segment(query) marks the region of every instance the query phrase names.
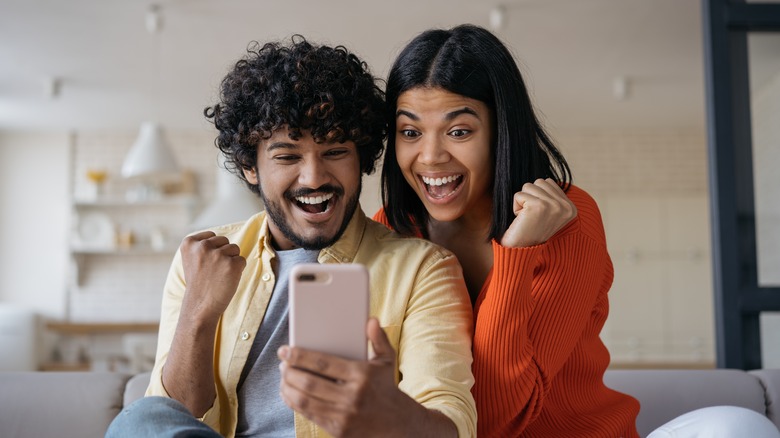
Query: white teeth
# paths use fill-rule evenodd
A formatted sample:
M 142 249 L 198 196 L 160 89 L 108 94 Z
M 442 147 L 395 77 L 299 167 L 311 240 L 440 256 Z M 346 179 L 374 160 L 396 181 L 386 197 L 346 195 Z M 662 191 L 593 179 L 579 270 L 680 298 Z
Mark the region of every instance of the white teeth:
M 462 175 L 455 175 L 442 178 L 433 178 L 422 176 L 422 179 L 425 184 L 435 186 L 440 186 L 454 181 L 460 178 Z
M 295 197 L 296 201 L 300 202 L 304 204 L 319 204 L 329 200 L 333 197 L 333 192 L 325 195 L 319 196 L 307 197 L 303 196 Z

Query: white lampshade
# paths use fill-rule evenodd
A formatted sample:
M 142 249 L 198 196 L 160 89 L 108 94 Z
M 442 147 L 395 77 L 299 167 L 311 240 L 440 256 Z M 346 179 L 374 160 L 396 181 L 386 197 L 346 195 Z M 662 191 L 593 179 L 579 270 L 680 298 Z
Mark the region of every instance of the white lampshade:
M 145 176 L 150 177 L 167 175 L 178 171 L 178 166 L 175 158 L 164 136 L 161 128 L 158 124 L 151 122 L 144 122 L 141 126 L 139 136 L 128 153 L 123 163 L 121 172 L 123 177 L 140 177 Z
M 219 163 L 216 176 L 216 198 L 201 213 L 189 227 L 193 230 L 199 230 L 219 225 L 227 224 L 245 220 L 262 210 L 262 203 L 259 196 L 250 191 L 242 180 L 224 168 L 224 158 L 220 152 L 218 161 Z

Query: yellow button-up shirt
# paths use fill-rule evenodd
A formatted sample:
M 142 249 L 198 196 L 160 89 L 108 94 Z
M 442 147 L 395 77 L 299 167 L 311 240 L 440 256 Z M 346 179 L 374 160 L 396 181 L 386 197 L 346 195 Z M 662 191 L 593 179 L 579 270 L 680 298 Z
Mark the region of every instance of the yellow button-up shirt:
M 331 246 L 320 251 L 318 263 L 361 263 L 368 269 L 370 282 L 370 314 L 379 320 L 397 354 L 396 380 L 400 389 L 426 407 L 440 411 L 453 421 L 462 438 L 476 435 L 476 408 L 470 390 L 474 382 L 471 367 L 472 310 L 459 265 L 453 254 L 425 240 L 402 237 L 368 218 L 358 209 L 351 219 L 341 238 Z M 216 401 L 203 418 L 204 422 L 225 436 L 234 437 L 237 423 L 237 385 L 274 288 L 276 278 L 270 261 L 276 256 L 271 244 L 266 214 L 262 211 L 245 222 L 214 228 L 216 234 L 225 236 L 240 247 L 242 256 L 247 260 L 236 294 L 222 316 L 217 329 L 214 352 Z M 157 354 L 147 395 L 169 396 L 162 385 L 162 373 L 174 335 L 185 290 L 181 253 L 177 252 L 165 284 Z M 328 437 L 326 432 L 296 412 L 295 427 L 297 437 Z

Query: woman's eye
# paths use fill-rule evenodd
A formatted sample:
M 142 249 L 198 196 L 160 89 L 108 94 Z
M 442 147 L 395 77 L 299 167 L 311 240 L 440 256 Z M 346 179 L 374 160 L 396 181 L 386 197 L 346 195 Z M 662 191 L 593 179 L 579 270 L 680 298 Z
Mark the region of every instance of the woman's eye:
M 471 131 L 466 129 L 456 129 L 451 131 L 450 130 L 450 135 L 457 138 L 467 136 Z
M 400 132 L 401 136 L 408 138 L 414 138 L 419 137 L 420 133 L 414 130 L 410 130 L 406 129 L 408 130 L 401 130 Z

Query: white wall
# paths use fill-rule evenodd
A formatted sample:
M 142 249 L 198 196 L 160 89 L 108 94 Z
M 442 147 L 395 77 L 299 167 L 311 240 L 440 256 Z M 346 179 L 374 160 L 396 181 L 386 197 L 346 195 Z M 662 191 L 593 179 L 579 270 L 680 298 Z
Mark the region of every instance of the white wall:
M 65 315 L 65 290 L 68 259 L 67 254 L 67 238 L 70 221 L 69 206 L 69 135 L 65 133 L 40 133 L 0 132 L 0 301 L 6 304 L 29 308 L 46 317 L 61 318 Z
M 678 128 L 654 129 L 613 129 L 567 129 L 554 136 L 572 169 L 575 183 L 591 193 L 599 205 L 603 216 L 608 246 L 615 270 L 615 278 L 610 294 L 610 314 L 601 336 L 612 354 L 613 366 L 640 364 L 685 364 L 704 366 L 714 363 L 714 334 L 713 297 L 706 170 L 706 144 L 703 130 Z

